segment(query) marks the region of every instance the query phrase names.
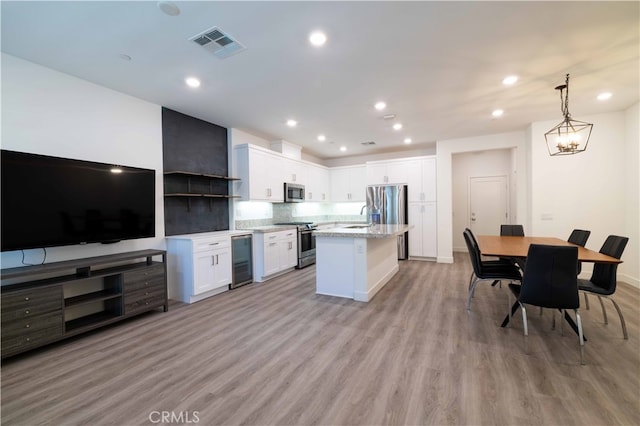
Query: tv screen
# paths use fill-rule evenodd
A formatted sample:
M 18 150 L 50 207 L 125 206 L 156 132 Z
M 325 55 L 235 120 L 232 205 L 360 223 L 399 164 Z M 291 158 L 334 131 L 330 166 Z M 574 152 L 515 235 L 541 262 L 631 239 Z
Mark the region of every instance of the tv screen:
M 0 238 L 2 251 L 49 247 L 100 242 L 107 243 L 128 239 L 155 237 L 155 170 L 121 166 L 18 152 L 1 150 L 1 231 Z

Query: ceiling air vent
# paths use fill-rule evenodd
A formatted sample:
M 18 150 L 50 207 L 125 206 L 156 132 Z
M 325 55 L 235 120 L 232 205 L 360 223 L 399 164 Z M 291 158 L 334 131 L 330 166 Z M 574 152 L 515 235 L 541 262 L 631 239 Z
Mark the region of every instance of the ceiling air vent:
M 216 56 L 223 59 L 229 57 L 246 49 L 247 48 L 229 35 L 217 27 L 212 27 L 188 39 L 194 42 L 206 50 L 211 52 Z
M 361 142 L 362 145 L 367 146 L 371 146 L 377 144 L 373 141 L 367 141 L 365 142 Z

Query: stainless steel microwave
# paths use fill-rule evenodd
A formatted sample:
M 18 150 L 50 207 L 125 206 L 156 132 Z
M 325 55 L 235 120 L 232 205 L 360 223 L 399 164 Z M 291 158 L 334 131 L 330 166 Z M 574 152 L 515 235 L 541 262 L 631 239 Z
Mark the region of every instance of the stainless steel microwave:
M 305 201 L 305 186 L 300 184 L 288 183 L 284 182 L 284 202 L 301 202 Z

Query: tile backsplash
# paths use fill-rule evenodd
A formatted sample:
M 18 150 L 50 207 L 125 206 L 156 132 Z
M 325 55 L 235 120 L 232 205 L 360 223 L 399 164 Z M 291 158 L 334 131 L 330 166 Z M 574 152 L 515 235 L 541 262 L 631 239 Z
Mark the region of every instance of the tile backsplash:
M 250 202 L 235 202 L 235 229 L 241 229 L 278 223 L 295 222 L 302 222 L 306 221 L 319 223 L 326 222 L 359 222 L 366 221 L 366 214 L 359 215 L 364 203 L 276 203 Z

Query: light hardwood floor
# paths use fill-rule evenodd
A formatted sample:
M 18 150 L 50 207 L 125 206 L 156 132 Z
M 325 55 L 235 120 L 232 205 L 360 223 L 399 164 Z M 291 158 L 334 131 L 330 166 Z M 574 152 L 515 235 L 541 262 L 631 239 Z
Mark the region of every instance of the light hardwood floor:
M 498 327 L 507 310 L 507 289 L 480 283 L 469 315 L 465 308 L 470 265 L 466 254 L 455 254 L 455 264 L 403 261 L 399 273 L 369 304 L 314 294 L 315 266 L 260 284 L 252 284 L 191 305 L 173 304 L 168 313 L 156 312 L 3 362 L 1 370 L 2 425 L 141 425 L 159 421 L 162 411 L 172 412 L 186 423 L 209 425 L 261 424 L 270 425 L 380 425 L 509 424 L 587 425 L 640 424 L 640 290 L 621 283 L 615 296 L 626 317 L 630 340 L 624 341 L 614 308 L 609 309 L 610 325 L 604 326 L 599 305 L 593 297 L 590 311 L 582 310 L 586 336 L 585 366 L 580 366 L 577 337 L 565 326 L 565 335 L 550 329 L 551 315 L 547 310 L 541 318 L 534 309 L 530 310 L 530 354 L 524 354 L 520 314 L 510 329 Z

